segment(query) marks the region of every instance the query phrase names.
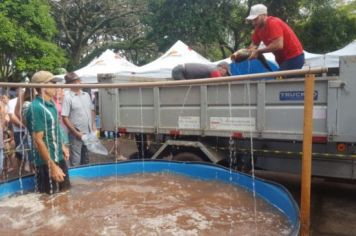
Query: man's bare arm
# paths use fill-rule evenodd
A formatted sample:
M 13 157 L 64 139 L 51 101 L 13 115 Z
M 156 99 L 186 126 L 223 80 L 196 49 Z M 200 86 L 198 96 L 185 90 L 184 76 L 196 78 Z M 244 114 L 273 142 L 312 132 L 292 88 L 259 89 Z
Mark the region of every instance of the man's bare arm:
M 81 139 L 83 135 L 81 132 L 76 129 L 72 123 L 68 118 L 67 116 L 62 116 L 63 120 L 64 123 L 71 133 L 74 135 L 79 139 Z
M 283 37 L 279 37 L 274 40 L 268 45 L 264 48 L 257 49 L 257 46 L 253 44 L 250 45 L 251 54 L 249 58 L 249 59 L 253 59 L 258 58 L 259 55 L 265 53 L 277 51 L 283 49 L 284 43 Z
M 10 119 L 10 123 L 11 122 L 17 126 L 22 127 L 20 128 L 25 128 L 24 124 L 23 124 L 19 118 L 14 114 L 9 114 Z
M 92 130 L 95 131 L 97 130 L 96 123 L 96 114 L 94 110 L 93 109 L 91 113 L 92 115 Z
M 16 104 L 14 114 L 18 117 L 16 118 L 21 118 L 22 116 L 21 114 L 22 106 L 24 102 L 24 93 L 20 93 L 18 96 L 18 98 Z

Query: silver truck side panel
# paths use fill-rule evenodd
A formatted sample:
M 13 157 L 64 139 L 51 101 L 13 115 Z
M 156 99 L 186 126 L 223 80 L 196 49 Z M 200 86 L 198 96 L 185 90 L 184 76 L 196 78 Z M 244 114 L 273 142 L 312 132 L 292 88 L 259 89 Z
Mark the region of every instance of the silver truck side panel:
M 244 81 L 215 85 L 144 88 L 110 89 L 100 89 L 100 105 L 103 130 L 114 130 L 118 128 L 125 128 L 129 132 L 151 132 L 167 134 L 174 130 L 179 130 L 182 135 L 196 135 L 229 137 L 233 133 L 242 133 L 244 137 L 254 137 L 268 139 L 291 140 L 302 140 L 303 117 L 304 107 L 303 102 L 304 78 L 294 79 L 258 81 Z M 356 119 L 356 112 L 353 108 L 356 100 L 356 57 L 345 57 L 340 59 L 340 77 L 317 77 L 315 85 L 315 99 L 313 119 L 314 135 L 328 137 L 330 141 L 345 142 L 354 142 L 356 138 L 356 126 L 352 124 Z M 115 83 L 115 77 L 111 81 Z
M 223 106 L 228 107 L 230 105 L 234 107 L 245 106 L 249 104 L 256 105 L 257 101 L 257 82 L 236 82 L 235 84 L 213 85 L 208 85 L 208 91 L 207 104 L 211 106 Z
M 356 119 L 356 57 L 340 57 L 340 79 L 342 79 L 345 84 L 343 88 L 338 90 L 337 99 L 337 113 L 336 132 L 337 134 L 334 140 L 339 141 L 344 140 L 342 141 L 356 142 L 356 127 L 355 123 Z
M 120 119 L 121 115 L 120 102 L 118 95 L 118 90 L 116 89 L 102 89 L 100 90 L 99 91 L 99 110 L 101 121 L 101 128 L 104 130 L 116 130 L 117 125 L 121 123 Z

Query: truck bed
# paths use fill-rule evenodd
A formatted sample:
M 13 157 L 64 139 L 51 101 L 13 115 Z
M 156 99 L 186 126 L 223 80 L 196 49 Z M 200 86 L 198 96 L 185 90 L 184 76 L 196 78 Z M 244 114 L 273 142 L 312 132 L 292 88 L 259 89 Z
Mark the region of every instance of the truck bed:
M 153 133 L 169 134 L 175 132 L 181 135 L 190 135 L 228 137 L 232 135 L 267 139 L 302 140 L 304 101 L 304 78 L 272 80 L 244 81 L 220 84 L 180 86 L 174 87 L 130 88 L 100 89 L 100 111 L 103 130 L 111 130 L 124 129 L 128 132 Z M 356 98 L 356 80 L 352 79 L 356 72 L 356 60 L 352 57 L 347 57 L 340 60 L 340 76 L 332 77 L 324 75 L 317 77 L 315 85 L 313 119 L 314 135 L 335 142 L 354 142 L 356 138 L 356 127 L 353 123 L 356 119 L 356 113 L 353 109 Z M 113 77 L 111 83 L 116 83 Z
M 198 84 L 170 86 L 165 84 L 146 86 L 120 86 L 120 78 L 114 76 L 105 76 L 104 82 L 117 83 L 111 88 L 103 88 L 99 90 L 99 102 L 102 130 L 118 130 L 122 132 L 145 134 L 153 134 L 164 137 L 164 146 L 159 139 L 157 143 L 161 151 L 166 146 L 182 143 L 189 145 L 194 144 L 217 152 L 224 151 L 225 161 L 237 163 L 250 163 L 253 155 L 255 167 L 275 171 L 289 172 L 299 174 L 301 170 L 301 158 L 303 135 L 304 101 L 304 77 L 279 80 L 257 80 L 224 82 L 217 84 Z M 356 57 L 340 57 L 340 67 L 338 76 L 329 76 L 325 74 L 319 74 L 315 80 L 313 118 L 313 160 L 312 175 L 352 179 L 356 179 L 356 127 L 354 123 L 356 116 L 355 106 L 356 100 Z M 214 163 L 222 158 L 208 158 Z M 186 150 L 182 145 L 181 150 Z

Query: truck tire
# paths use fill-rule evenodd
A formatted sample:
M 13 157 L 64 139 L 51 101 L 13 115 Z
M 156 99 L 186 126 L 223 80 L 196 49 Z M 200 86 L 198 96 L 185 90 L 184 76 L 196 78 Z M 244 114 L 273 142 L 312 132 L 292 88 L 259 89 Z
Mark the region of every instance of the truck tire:
M 201 162 L 205 161 L 199 156 L 193 153 L 187 152 L 183 152 L 179 153 L 174 156 L 173 156 L 172 160 L 177 161 L 192 161 Z

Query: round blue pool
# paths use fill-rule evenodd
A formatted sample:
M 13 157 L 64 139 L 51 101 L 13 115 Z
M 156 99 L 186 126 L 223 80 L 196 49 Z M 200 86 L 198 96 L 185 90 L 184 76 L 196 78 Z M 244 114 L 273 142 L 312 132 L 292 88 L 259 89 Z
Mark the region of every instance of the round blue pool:
M 251 191 L 253 190 L 253 179 L 251 176 L 224 168 L 216 165 L 204 163 L 192 163 L 165 161 L 160 161 L 151 160 L 147 161 L 132 161 L 84 166 L 70 169 L 69 172 L 70 177 L 93 178 L 120 175 L 126 175 L 138 173 L 168 172 L 204 180 L 216 180 L 242 187 Z M 257 195 L 262 198 L 270 204 L 277 208 L 288 218 L 292 225 L 292 235 L 298 235 L 300 225 L 299 216 L 299 209 L 296 203 L 288 191 L 281 185 L 255 177 L 255 190 Z M 21 179 L 16 179 L 0 184 L 0 198 L 11 195 L 22 190 L 25 191 L 33 191 L 35 188 L 34 176 L 28 176 Z

